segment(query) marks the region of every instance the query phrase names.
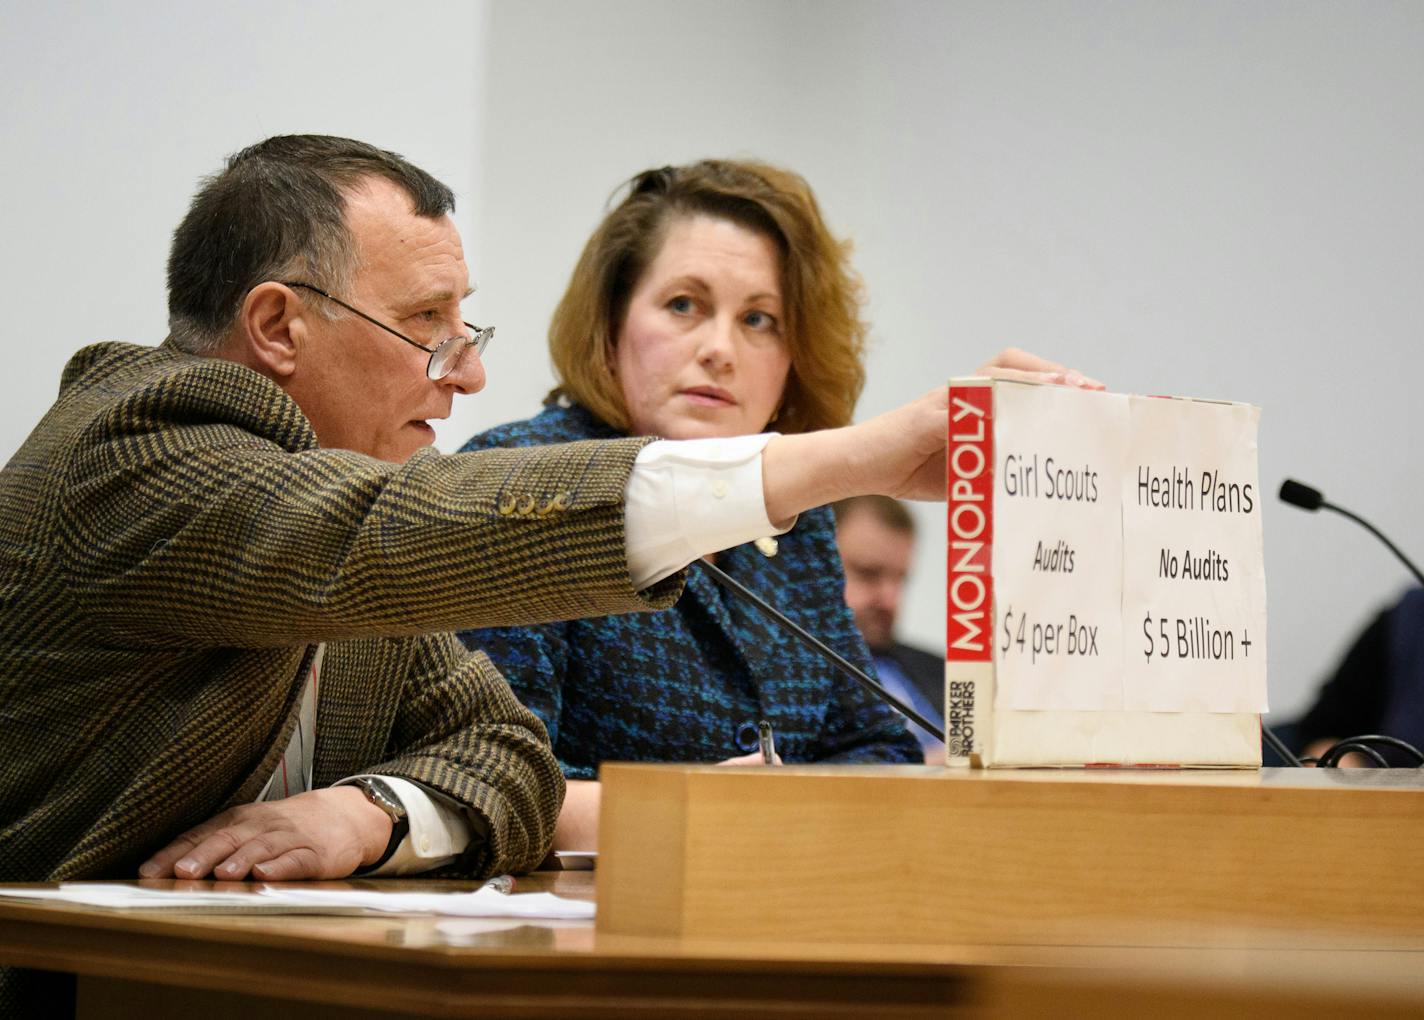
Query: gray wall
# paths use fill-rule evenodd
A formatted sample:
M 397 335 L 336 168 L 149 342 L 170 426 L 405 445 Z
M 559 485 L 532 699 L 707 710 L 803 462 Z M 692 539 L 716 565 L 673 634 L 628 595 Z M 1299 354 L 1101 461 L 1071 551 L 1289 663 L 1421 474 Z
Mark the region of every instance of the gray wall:
M 8 459 L 54 397 L 61 368 L 74 349 L 101 339 L 157 344 L 166 335 L 165 262 L 171 233 L 183 215 L 199 178 L 218 169 L 227 154 L 274 133 L 311 131 L 365 137 L 407 154 L 458 190 L 458 223 L 477 279 L 481 253 L 476 184 L 481 148 L 482 75 L 488 9 L 485 4 L 448 0 L 401 8 L 371 0 L 276 0 L 188 5 L 140 2 L 8 4 L 0 31 L 0 134 L 6 149 L 0 172 L 4 230 L 0 240 L 0 288 L 8 324 L 0 382 L 0 459 Z
M 886 409 L 1012 343 L 1062 359 L 1126 391 L 1232 398 L 1262 405 L 1261 474 L 1264 490 L 1295 474 L 1362 511 L 1424 558 L 1424 542 L 1411 512 L 1424 495 L 1413 442 L 1424 317 L 1424 61 L 1424 5 L 1375 3 L 659 3 L 496 3 L 492 13 L 487 245 L 500 327 L 535 345 L 577 252 L 615 183 L 642 167 L 708 155 L 753 154 L 797 168 L 812 182 L 835 229 L 855 239 L 875 343 L 861 415 Z M 1371 539 L 1339 520 L 1312 517 L 1266 501 L 1271 703 L 1280 716 L 1299 710 L 1352 632 L 1405 585 L 1406 575 Z M 930 546 L 919 562 L 903 629 L 923 644 L 942 648 L 944 564 L 931 548 L 944 527 L 941 509 L 923 505 L 917 514 Z M 500 417 L 526 414 L 547 380 L 533 352 L 520 367 L 519 402 Z
M 238 145 L 281 130 L 348 132 L 400 150 L 457 186 L 480 315 L 500 328 L 487 360 L 491 384 L 440 431 L 446 450 L 474 429 L 530 413 L 549 384 L 543 330 L 577 252 L 615 186 L 638 168 L 710 155 L 754 155 L 798 168 L 815 186 L 833 228 L 855 240 L 875 342 L 862 415 L 885 409 L 1012 343 L 1057 356 L 1124 389 L 1249 400 L 1263 407 L 1261 474 L 1267 490 L 1289 473 L 1315 482 L 1424 555 L 1410 510 L 1424 494 L 1411 441 L 1424 306 L 1424 139 L 1424 5 L 1376 2 L 1135 3 L 495 2 L 416 4 L 395 10 L 375 3 L 257 3 L 199 11 L 157 5 L 20 7 L 7 15 L 0 45 L 6 185 L 0 280 L 12 329 L 0 385 L 0 456 L 8 456 L 49 401 L 65 356 L 92 338 L 156 341 L 163 333 L 163 250 L 197 178 Z M 1280 715 L 1298 709 L 1354 628 L 1402 588 L 1406 576 L 1366 535 L 1266 503 L 1272 703 Z M 929 550 L 918 565 L 905 632 L 927 646 L 941 643 L 943 566 Z M 937 507 L 918 508 L 931 539 L 944 527 Z

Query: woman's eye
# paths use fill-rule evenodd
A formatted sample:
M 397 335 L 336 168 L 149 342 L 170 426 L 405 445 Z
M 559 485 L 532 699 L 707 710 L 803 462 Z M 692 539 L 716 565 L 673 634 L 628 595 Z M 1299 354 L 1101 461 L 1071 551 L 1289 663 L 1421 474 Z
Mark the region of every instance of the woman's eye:
M 760 311 L 751 311 L 745 316 L 744 321 L 749 328 L 759 331 L 775 331 L 777 324 L 776 319 L 768 313 Z
M 668 309 L 676 314 L 689 314 L 694 310 L 695 306 L 693 301 L 690 297 L 684 296 L 678 296 L 671 299 L 667 305 Z

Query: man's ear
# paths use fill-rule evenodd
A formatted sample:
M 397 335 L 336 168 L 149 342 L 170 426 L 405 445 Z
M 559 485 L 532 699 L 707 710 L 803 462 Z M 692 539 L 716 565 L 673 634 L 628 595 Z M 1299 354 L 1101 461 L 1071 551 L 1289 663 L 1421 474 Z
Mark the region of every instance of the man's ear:
M 245 297 L 239 313 L 233 338 L 241 361 L 279 383 L 286 381 L 296 372 L 298 357 L 308 338 L 308 311 L 292 288 L 269 280 L 253 288 Z

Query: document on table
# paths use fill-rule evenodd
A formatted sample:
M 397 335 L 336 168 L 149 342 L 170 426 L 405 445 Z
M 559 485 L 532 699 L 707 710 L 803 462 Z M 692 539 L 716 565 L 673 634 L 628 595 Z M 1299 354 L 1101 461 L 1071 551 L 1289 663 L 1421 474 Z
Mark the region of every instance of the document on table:
M 258 885 L 249 890 L 188 892 L 111 883 L 64 883 L 57 888 L 41 889 L 0 886 L 0 898 L 18 898 L 115 909 L 158 909 L 213 913 L 355 914 L 373 912 L 469 917 L 506 917 L 567 920 L 593 918 L 595 904 L 546 893 L 509 894 L 493 883 L 472 892 L 392 892 L 355 889 L 324 889 L 283 885 Z

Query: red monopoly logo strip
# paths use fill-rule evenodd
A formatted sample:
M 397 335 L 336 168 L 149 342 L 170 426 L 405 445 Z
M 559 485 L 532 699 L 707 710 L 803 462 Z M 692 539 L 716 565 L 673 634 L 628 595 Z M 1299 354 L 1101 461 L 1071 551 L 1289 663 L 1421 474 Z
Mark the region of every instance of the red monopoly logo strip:
M 950 386 L 949 431 L 947 484 L 948 526 L 947 618 L 946 622 L 947 660 L 991 663 L 993 585 L 991 572 L 993 471 L 993 385 Z

